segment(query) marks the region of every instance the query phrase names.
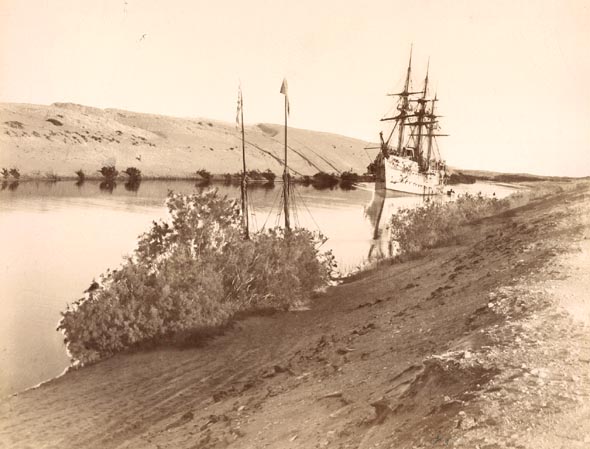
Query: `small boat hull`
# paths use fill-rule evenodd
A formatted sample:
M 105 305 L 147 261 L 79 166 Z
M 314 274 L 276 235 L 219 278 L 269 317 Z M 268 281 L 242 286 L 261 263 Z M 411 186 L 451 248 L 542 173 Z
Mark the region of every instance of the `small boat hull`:
M 410 159 L 402 158 L 391 155 L 383 160 L 383 179 L 385 189 L 403 193 L 421 195 L 437 195 L 443 193 L 444 181 L 444 172 L 441 170 L 430 170 L 426 172 L 420 172 L 418 164 Z

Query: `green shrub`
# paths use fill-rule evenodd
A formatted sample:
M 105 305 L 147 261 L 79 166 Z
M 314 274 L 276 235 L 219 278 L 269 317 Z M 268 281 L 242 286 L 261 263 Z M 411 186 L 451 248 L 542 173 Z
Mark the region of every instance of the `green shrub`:
M 461 226 L 476 219 L 495 214 L 509 207 L 509 201 L 485 197 L 480 194 L 476 195 L 466 194 L 458 197 L 455 201 L 443 203 L 435 201 L 431 201 L 417 208 L 402 208 L 390 219 L 391 239 L 398 245 L 399 255 L 415 253 L 425 249 L 447 244 L 456 240 L 461 230 Z
M 16 168 L 12 168 L 9 170 L 9 174 L 16 180 L 18 180 L 20 177 L 20 171 Z
M 78 178 L 78 182 L 82 183 L 83 182 L 85 181 L 85 174 L 83 170 L 81 169 L 80 169 L 75 172 Z
M 322 253 L 319 248 L 325 239 L 320 235 L 300 228 L 286 234 L 281 228 L 252 234 L 249 240 L 244 239 L 239 208 L 236 201 L 219 196 L 215 190 L 200 194 L 186 195 L 170 193 L 167 200 L 170 221 L 153 222 L 152 228 L 139 238 L 138 247 L 117 271 L 109 271 L 101 277 L 100 287 L 76 302 L 64 312 L 58 329 L 65 333 L 68 348 L 75 361 L 83 364 L 97 360 L 138 344 L 227 323 L 235 313 L 263 308 L 286 309 L 302 302 L 316 289 L 327 284 L 334 266 L 333 257 L 330 252 Z
M 2 172 L 2 177 L 6 179 L 7 178 L 10 176 L 10 173 L 8 169 L 6 168 L 2 168 L 1 174 Z

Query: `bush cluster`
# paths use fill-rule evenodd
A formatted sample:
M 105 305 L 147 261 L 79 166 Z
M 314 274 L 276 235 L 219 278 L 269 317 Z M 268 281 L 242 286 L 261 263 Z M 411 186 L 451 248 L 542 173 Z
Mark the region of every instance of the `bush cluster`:
M 14 167 L 10 169 L 4 168 L 1 169 L 2 178 L 7 179 L 11 177 L 16 180 L 20 180 L 20 172 L 18 168 Z
M 109 271 L 101 277 L 100 286 L 76 302 L 63 313 L 58 329 L 64 332 L 69 351 L 75 361 L 83 364 L 103 358 L 135 345 L 223 324 L 238 312 L 269 308 L 285 309 L 302 302 L 315 290 L 328 282 L 334 267 L 334 259 L 330 252 L 321 253 L 320 248 L 325 238 L 302 228 L 286 233 L 280 228 L 252 234 L 249 240 L 244 239 L 239 208 L 236 201 L 219 196 L 215 189 L 201 194 L 185 195 L 169 193 L 167 205 L 171 217 L 169 221 L 154 222 L 151 229 L 140 237 L 137 249 L 117 271 Z
M 457 173 L 453 173 L 448 176 L 447 183 L 448 185 L 467 184 L 473 184 L 477 181 L 475 176 L 465 174 L 460 172 L 455 172 Z
M 204 169 L 200 169 L 196 171 L 196 175 L 200 178 L 205 181 L 210 181 L 212 176 L 210 172 Z
M 122 173 L 124 173 L 129 177 L 129 181 L 132 182 L 140 182 L 142 177 L 141 170 L 135 167 L 129 167 Z
M 113 165 L 109 165 L 111 166 L 103 166 L 99 171 L 107 182 L 114 182 L 117 177 L 119 173 L 115 166 Z
M 431 201 L 417 208 L 402 208 L 390 219 L 391 240 L 398 245 L 399 256 L 418 252 L 422 250 L 450 243 L 456 240 L 460 233 L 462 225 L 483 217 L 493 215 L 509 207 L 509 201 L 505 199 L 501 200 L 494 198 L 485 197 L 480 194 L 476 195 L 466 194 L 458 197 L 455 201 L 443 203 Z
M 333 189 L 337 184 L 338 186 L 339 180 L 338 175 L 334 174 L 325 173 L 320 171 L 311 177 L 311 183 L 313 187 L 320 190 L 325 189 Z

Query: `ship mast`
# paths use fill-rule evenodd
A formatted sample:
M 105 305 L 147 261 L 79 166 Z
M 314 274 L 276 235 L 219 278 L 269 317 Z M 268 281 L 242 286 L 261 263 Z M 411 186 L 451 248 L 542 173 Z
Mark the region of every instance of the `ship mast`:
M 423 154 L 421 146 L 422 142 L 422 127 L 426 124 L 425 120 L 426 114 L 426 104 L 428 100 L 426 98 L 427 93 L 428 81 L 429 64 L 428 62 L 426 75 L 424 83 L 424 88 L 422 98 L 418 99 L 419 107 L 418 114 L 417 112 L 418 119 L 416 123 L 417 127 L 416 140 L 416 154 L 418 161 L 419 166 L 421 170 L 425 170 L 425 166 Z
M 280 91 L 284 96 L 284 162 L 283 185 L 283 197 L 285 228 L 286 232 L 290 231 L 289 201 L 289 185 L 288 156 L 287 138 L 289 107 L 287 79 L 284 79 Z
M 411 69 L 412 59 L 412 47 L 411 47 L 406 77 L 403 90 L 402 92 L 394 94 L 387 94 L 390 96 L 399 96 L 400 100 L 397 107 L 399 112 L 396 116 L 382 118 L 381 121 L 395 121 L 395 125 L 389 137 L 386 141 L 382 141 L 382 152 L 386 158 L 389 152 L 389 141 L 396 127 L 398 128 L 398 139 L 396 151 L 398 155 L 404 156 L 404 127 L 413 124 L 408 122 L 409 118 L 415 116 L 408 113 L 411 112 L 410 105 L 410 101 L 409 96 L 417 94 L 421 94 L 423 91 L 415 92 L 410 92 Z
M 237 119 L 241 124 L 242 151 L 243 167 L 241 183 L 241 197 L 242 221 L 246 239 L 249 239 L 249 221 L 248 212 L 247 189 L 247 173 L 246 169 L 245 146 L 245 136 L 243 114 L 243 97 L 240 85 L 238 95 L 238 112 Z
M 428 125 L 428 135 L 427 133 L 428 140 L 427 155 L 426 164 L 426 170 L 430 170 L 430 166 L 432 151 L 432 147 L 434 136 L 434 129 L 436 116 L 435 113 L 435 103 L 437 100 L 437 96 L 436 92 L 434 97 L 431 101 L 431 110 L 429 115 L 430 121 Z
M 407 70 L 407 74 L 404 86 L 404 91 L 400 94 L 401 100 L 401 107 L 397 107 L 400 109 L 400 119 L 398 123 L 399 128 L 398 141 L 398 147 L 397 147 L 399 154 L 403 154 L 403 147 L 404 127 L 406 119 L 406 115 L 409 108 L 409 86 L 411 73 L 412 51 L 412 46 L 411 48 L 409 62 Z

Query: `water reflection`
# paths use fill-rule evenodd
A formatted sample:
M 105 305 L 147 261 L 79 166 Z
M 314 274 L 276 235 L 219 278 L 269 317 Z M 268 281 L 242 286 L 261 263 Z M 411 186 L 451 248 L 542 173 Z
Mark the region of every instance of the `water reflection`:
M 203 188 L 209 186 L 211 183 L 210 179 L 200 179 L 195 182 L 195 187 L 198 188 Z
M 345 190 L 354 190 L 356 189 L 355 185 L 357 184 L 353 182 L 344 181 L 346 180 L 341 180 L 339 184 L 340 189 Z
M 10 191 L 14 191 L 18 188 L 19 184 L 19 181 L 17 180 L 15 181 L 3 181 L 0 186 L 0 190 L 4 190 L 8 189 Z
M 100 181 L 99 188 L 101 191 L 106 191 L 110 193 L 112 193 L 118 184 L 115 181 L 111 180 L 105 180 L 101 182 Z
M 389 220 L 401 208 L 415 207 L 433 198 L 414 195 L 404 195 L 391 191 L 387 191 L 382 188 L 377 188 L 373 190 L 373 195 L 370 203 L 364 210 L 364 214 L 372 226 L 372 236 L 367 255 L 367 261 L 373 261 L 394 256 L 394 247 L 390 237 Z
M 139 190 L 141 183 L 141 179 L 129 179 L 129 180 L 125 182 L 124 186 L 126 190 L 132 192 L 136 192 Z

